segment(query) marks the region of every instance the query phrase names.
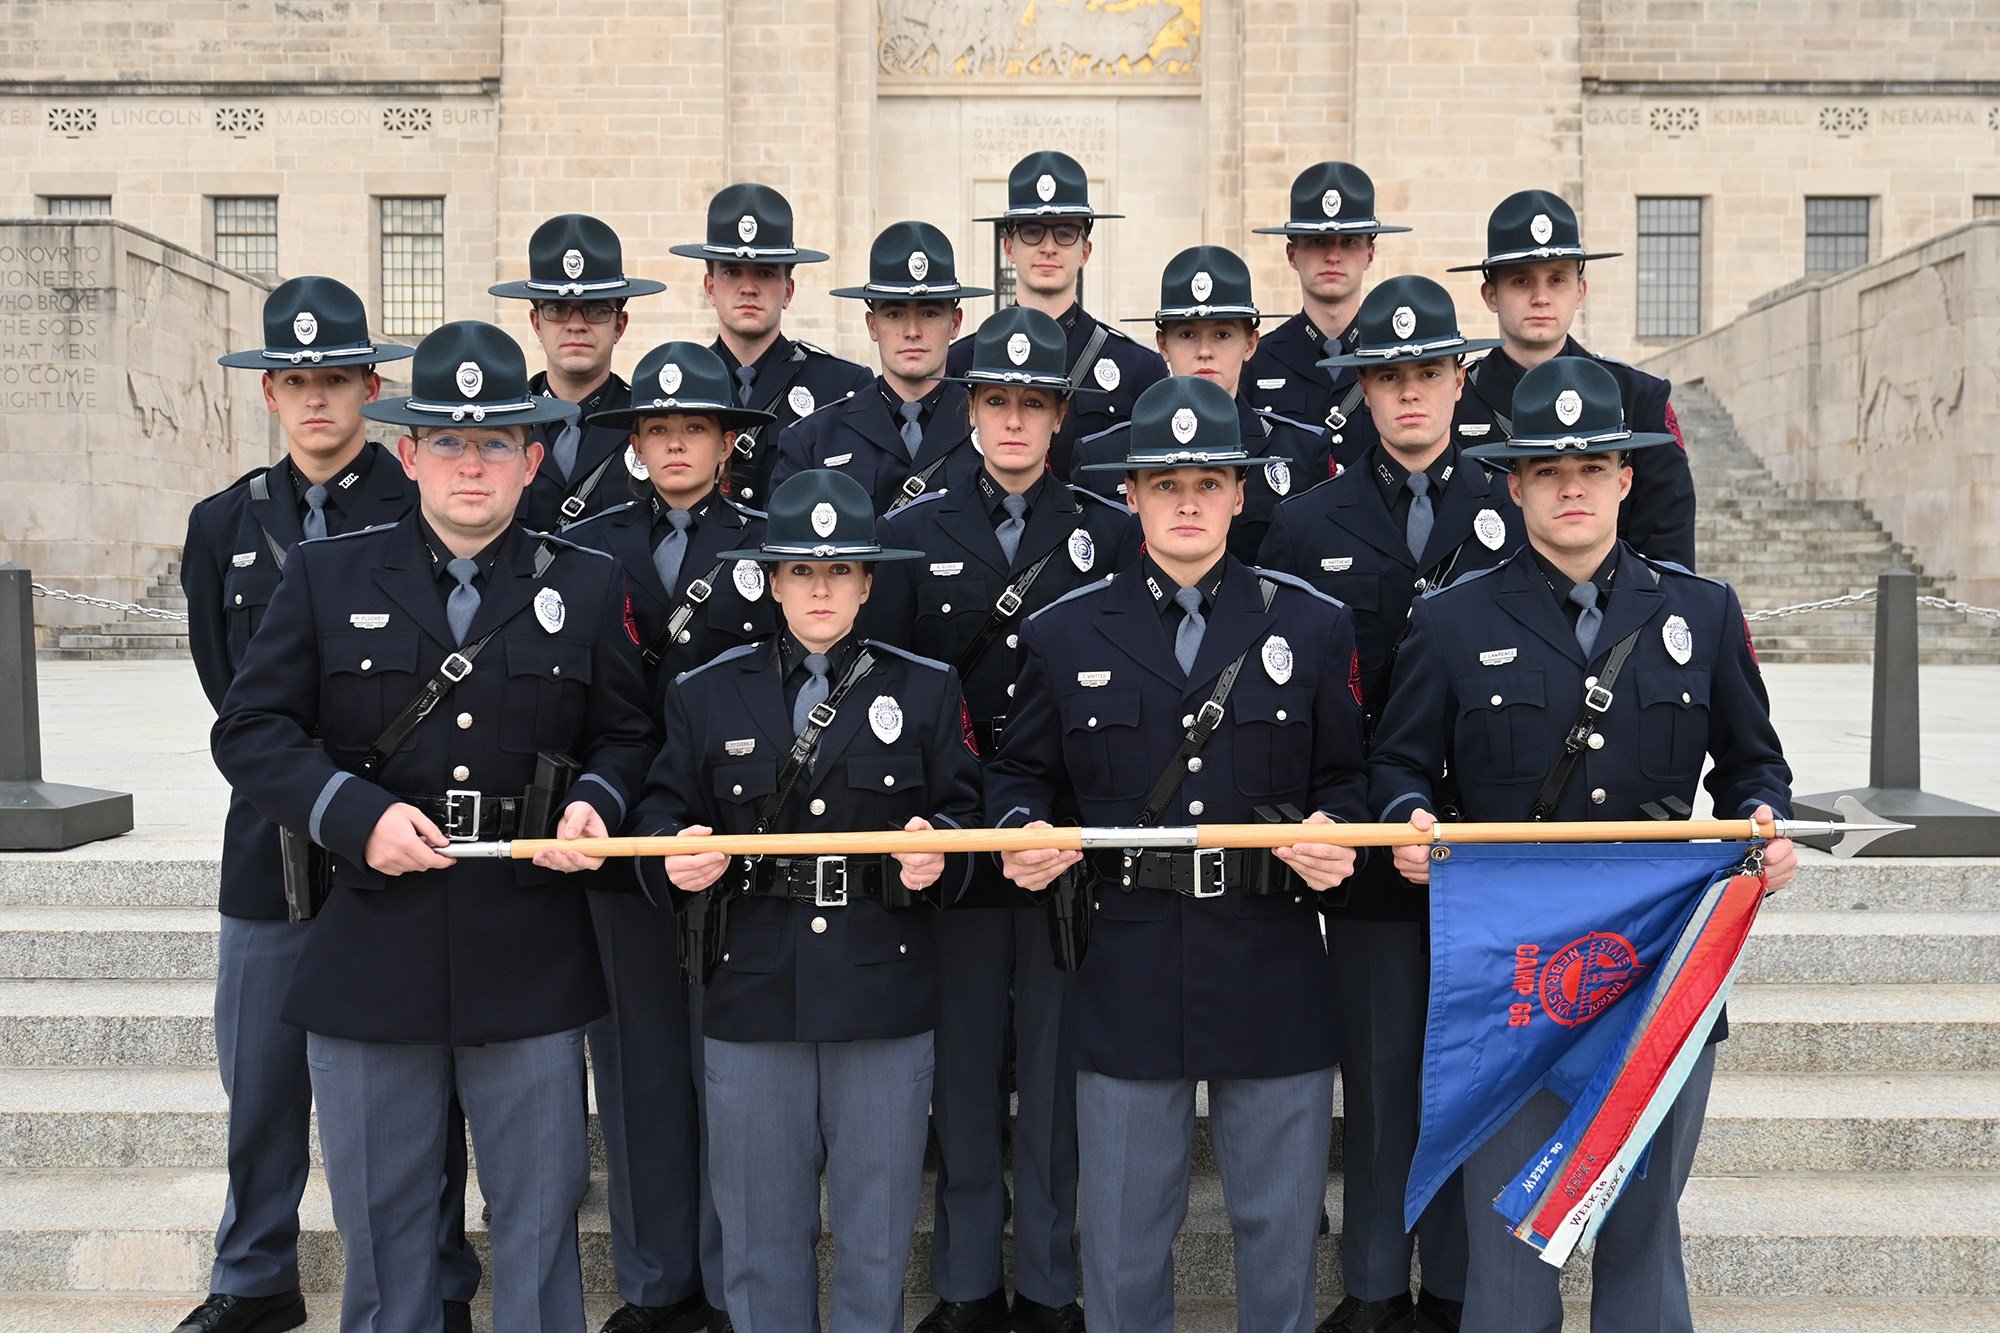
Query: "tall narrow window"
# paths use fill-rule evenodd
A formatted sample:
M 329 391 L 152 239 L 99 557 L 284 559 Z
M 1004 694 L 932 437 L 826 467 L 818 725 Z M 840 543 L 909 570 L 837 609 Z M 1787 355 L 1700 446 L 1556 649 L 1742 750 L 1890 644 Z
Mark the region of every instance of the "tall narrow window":
M 2000 217 L 2000 195 L 1974 196 L 1972 215 L 1975 219 Z
M 274 198 L 242 197 L 217 197 L 212 200 L 215 259 L 219 263 L 256 276 L 275 277 L 278 271 L 277 233 L 278 201 Z
M 440 198 L 380 198 L 381 333 L 391 336 L 424 336 L 444 322 L 444 200 Z
M 1702 198 L 1682 197 L 1678 198 L 1641 198 L 1637 200 L 1637 335 L 1642 338 L 1673 338 L 1693 336 L 1701 331 L 1702 287 Z
M 42 201 L 44 214 L 49 217 L 66 218 L 109 216 L 112 211 L 112 198 L 107 196 L 45 196 Z
M 1805 201 L 1805 272 L 1808 277 L 1839 273 L 1869 262 L 1872 200 L 1864 197 L 1808 197 Z

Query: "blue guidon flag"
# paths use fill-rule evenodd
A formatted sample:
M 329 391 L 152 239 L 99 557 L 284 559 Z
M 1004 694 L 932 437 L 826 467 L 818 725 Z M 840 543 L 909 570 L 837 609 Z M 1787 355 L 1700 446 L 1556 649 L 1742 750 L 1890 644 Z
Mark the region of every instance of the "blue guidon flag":
M 1730 991 L 1742 947 L 1763 896 L 1763 878 L 1748 843 L 1457 846 L 1433 867 L 1430 894 L 1432 973 L 1424 1056 L 1421 1128 L 1406 1195 L 1406 1221 L 1411 1227 L 1447 1177 L 1544 1086 L 1573 1107 L 1562 1127 L 1493 1203 L 1517 1235 L 1558 1267 L 1579 1249 L 1586 1251 L 1626 1181 L 1643 1163 L 1653 1132 L 1684 1084 Z

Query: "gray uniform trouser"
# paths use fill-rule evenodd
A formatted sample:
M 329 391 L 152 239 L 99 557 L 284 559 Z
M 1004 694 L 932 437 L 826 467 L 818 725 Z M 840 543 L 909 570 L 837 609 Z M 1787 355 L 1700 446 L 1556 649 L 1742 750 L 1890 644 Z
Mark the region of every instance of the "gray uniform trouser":
M 709 1170 L 709 1132 L 705 1067 L 705 1039 L 702 1032 L 704 987 L 691 985 L 687 990 L 692 1077 L 695 1085 L 695 1107 L 698 1131 L 697 1162 L 699 1245 L 699 1270 L 705 1298 L 713 1311 L 726 1312 L 723 1276 L 721 1225 L 716 1210 Z
M 221 1080 L 228 1099 L 227 1152 L 229 1189 L 216 1235 L 210 1290 L 240 1296 L 273 1295 L 298 1288 L 298 1209 L 309 1171 L 312 1086 L 307 1063 L 307 1033 L 278 1017 L 310 924 L 221 916 L 214 1011 Z M 481 1264 L 463 1236 L 466 1157 L 461 1125 L 454 1152 L 447 1150 L 437 1239 L 444 1300 L 470 1301 L 480 1282 Z
M 1695 1157 L 1714 1069 L 1715 1047 L 1706 1049 L 1655 1133 L 1648 1172 L 1629 1181 L 1600 1229 L 1592 1256 L 1592 1328 L 1598 1333 L 1693 1333 L 1682 1254 L 1678 1205 Z M 1481 1333 L 1555 1333 L 1564 1326 L 1559 1271 L 1513 1235 L 1490 1203 L 1559 1128 L 1569 1108 L 1546 1090 L 1537 1094 L 1466 1162 L 1463 1173 L 1471 1256 L 1463 1328 Z
M 1013 1140 L 1015 1287 L 1033 1301 L 1056 1308 L 1076 1300 L 1076 1127 L 1073 1071 L 1061 1057 L 1061 1021 L 1067 976 L 1055 969 L 1044 908 L 971 908 L 933 914 L 943 986 L 937 1032 L 937 1073 L 931 1101 L 939 1150 L 932 1284 L 939 1299 L 974 1301 L 1004 1286 L 1003 1253 L 1006 1203 L 1003 1162 L 1007 1101 L 1005 1086 L 1006 1032 L 1010 990 L 1013 1002 L 1019 1108 Z
M 1461 1177 L 1455 1172 L 1431 1201 L 1413 1234 L 1404 1228 L 1404 1198 L 1419 1127 L 1422 1060 L 1429 974 L 1423 923 L 1333 919 L 1326 926 L 1338 1000 L 1343 1116 L 1341 1262 L 1346 1294 L 1371 1302 L 1409 1292 L 1412 1260 L 1421 1241 L 1423 1288 L 1447 1300 L 1463 1299 L 1467 1261 L 1466 1220 Z
M 819 1333 L 817 1243 L 821 1234 L 820 1177 L 825 1174 L 828 1219 L 836 1254 L 831 1290 L 831 1333 L 900 1333 L 904 1326 L 904 1286 L 921 1194 L 927 1108 L 934 1078 L 932 1033 L 908 1037 L 837 1042 L 734 1042 L 710 1038 L 705 1042 L 710 1179 L 722 1230 L 725 1305 L 738 1333 Z
M 1174 1326 L 1174 1240 L 1186 1218 L 1195 1114 L 1196 1080 L 1124 1080 L 1079 1070 L 1077 1100 L 1080 1157 L 1079 1200 L 1086 1309 L 1092 1326 L 1122 1333 L 1170 1333 Z M 1208 1080 L 1208 1101 L 1214 1152 L 1234 1237 L 1238 1328 L 1263 1333 L 1311 1333 L 1315 1322 L 1318 1229 L 1325 1201 L 1335 1072 L 1329 1069 L 1276 1078 Z
M 625 1301 L 648 1308 L 672 1305 L 693 1295 L 700 1285 L 696 1116 L 689 1039 L 687 990 L 680 977 L 674 916 L 642 893 L 590 891 L 588 896 L 610 1003 L 609 1013 L 586 1028 L 606 1153 L 611 1237 L 618 1294 Z
M 439 1211 L 435 1182 L 444 1166 L 454 1091 L 472 1131 L 482 1190 L 491 1207 L 493 1333 L 583 1333 L 584 1317 L 576 1215 L 588 1182 L 582 1028 L 542 1036 L 470 1046 L 381 1043 L 309 1035 L 308 1050 L 329 1189 L 346 1262 L 341 1333 L 435 1333 L 441 1326 L 441 1279 L 435 1242 Z

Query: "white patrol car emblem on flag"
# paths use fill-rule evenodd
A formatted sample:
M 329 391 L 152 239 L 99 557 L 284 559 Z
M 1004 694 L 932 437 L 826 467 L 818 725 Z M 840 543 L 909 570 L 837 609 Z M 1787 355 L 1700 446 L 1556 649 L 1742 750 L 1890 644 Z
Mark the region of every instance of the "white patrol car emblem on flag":
M 749 560 L 739 560 L 733 565 L 732 576 L 735 587 L 741 596 L 748 601 L 759 600 L 766 587 L 764 573 L 756 562 Z
M 883 743 L 894 743 L 901 735 L 903 724 L 903 713 L 897 700 L 892 696 L 883 695 L 876 697 L 869 709 L 868 716 L 872 731 Z
M 300 311 L 295 316 L 292 326 L 295 337 L 302 346 L 310 346 L 316 338 L 318 329 L 316 317 L 311 311 Z
M 1095 561 L 1095 551 L 1094 542 L 1088 530 L 1079 528 L 1072 531 L 1068 540 L 1067 547 L 1069 556 L 1076 569 L 1081 572 L 1091 571 Z
M 579 250 L 573 248 L 566 251 L 562 258 L 562 267 L 566 276 L 572 279 L 579 278 L 584 271 L 584 258 Z
M 1499 551 L 1505 539 L 1505 522 L 1494 508 L 1484 508 L 1476 516 L 1474 522 L 1474 532 L 1479 541 L 1489 550 Z
M 1121 381 L 1121 373 L 1115 361 L 1103 356 L 1095 364 L 1093 373 L 1098 385 L 1105 391 L 1116 391 Z
M 815 411 L 816 403 L 810 388 L 799 384 L 789 390 L 787 398 L 788 404 L 795 415 L 803 417 Z
M 564 601 L 559 591 L 550 587 L 543 587 L 534 596 L 533 607 L 538 622 L 546 632 L 553 634 L 561 631 L 566 617 L 566 609 Z
M 1287 640 L 1280 635 L 1271 635 L 1264 643 L 1261 650 L 1261 660 L 1267 674 L 1274 683 L 1286 684 L 1293 674 L 1294 656 Z
M 1669 616 L 1662 629 L 1663 643 L 1668 653 L 1677 664 L 1686 665 L 1692 657 L 1692 637 L 1690 628 L 1684 618 L 1677 614 Z

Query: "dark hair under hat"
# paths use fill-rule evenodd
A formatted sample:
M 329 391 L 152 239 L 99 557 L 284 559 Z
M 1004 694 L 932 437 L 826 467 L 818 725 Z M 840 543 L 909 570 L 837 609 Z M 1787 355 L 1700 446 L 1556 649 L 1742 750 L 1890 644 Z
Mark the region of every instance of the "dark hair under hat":
M 1023 221 L 1090 221 L 1101 218 L 1118 218 L 1124 215 L 1096 212 L 1089 203 L 1087 174 L 1076 159 L 1060 151 L 1045 150 L 1032 153 L 1018 161 L 1009 173 L 1007 209 L 1000 215 L 976 218 L 975 222 L 1013 223 Z
M 652 349 L 639 361 L 631 377 L 630 403 L 593 412 L 582 418 L 587 425 L 627 428 L 646 417 L 672 413 L 715 417 L 723 429 L 740 429 L 767 424 L 776 419 L 774 414 L 741 406 L 735 400 L 732 377 L 720 356 L 707 345 L 676 340 Z
M 974 334 L 971 366 L 961 375 L 940 377 L 950 382 L 968 385 L 1016 385 L 1046 389 L 1066 396 L 1073 391 L 1068 376 L 1067 337 L 1061 325 L 1048 314 L 1020 306 L 1009 306 L 998 311 L 983 321 Z
M 1454 266 L 1446 271 L 1455 272 L 1483 271 L 1494 268 L 1552 260 L 1582 261 L 1615 257 L 1621 252 L 1589 252 L 1582 243 L 1576 212 L 1563 198 L 1549 191 L 1530 189 L 1508 196 L 1493 210 L 1488 222 L 1488 256 L 1477 264 Z
M 1135 401 L 1126 435 L 1126 458 L 1078 466 L 1078 471 L 1130 473 L 1138 471 L 1187 467 L 1244 468 L 1263 465 L 1267 460 L 1251 456 L 1243 445 L 1237 401 L 1222 387 L 1204 378 L 1175 376 L 1155 382 Z
M 495 427 L 575 420 L 578 406 L 555 397 L 531 393 L 522 349 L 511 336 L 489 323 L 467 320 L 444 324 L 423 339 L 416 348 L 411 369 L 411 395 L 363 405 L 362 414 L 368 419 L 411 427 L 430 427 L 472 424 Z
M 1410 227 L 1384 224 L 1375 217 L 1375 189 L 1371 178 L 1361 168 L 1345 162 L 1327 161 L 1308 166 L 1295 180 L 1290 191 L 1290 218 L 1281 226 L 1253 228 L 1257 234 L 1303 235 L 1400 233 L 1411 231 Z
M 529 279 L 500 284 L 489 287 L 489 293 L 498 297 L 539 301 L 596 299 L 615 300 L 664 292 L 665 284 L 650 280 L 627 278 L 623 271 L 621 242 L 612 227 L 586 214 L 563 214 L 549 219 L 536 228 L 529 241 Z
M 263 306 L 264 347 L 225 355 L 217 359 L 222 366 L 273 371 L 298 367 L 329 368 L 368 365 L 411 357 L 413 349 L 399 344 L 373 342 L 369 336 L 365 306 L 353 290 L 331 277 L 305 275 L 285 281 L 271 291 Z
M 1161 324 L 1198 319 L 1245 319 L 1255 322 L 1264 318 L 1253 301 L 1250 271 L 1239 255 L 1223 246 L 1199 245 L 1181 251 L 1169 261 L 1162 273 L 1160 307 L 1152 316 L 1123 318 L 1120 322 Z
M 1467 457 L 1502 461 L 1618 452 L 1678 442 L 1670 433 L 1630 432 L 1625 420 L 1619 383 L 1609 370 L 1586 357 L 1556 356 L 1529 370 L 1517 384 L 1512 401 L 1512 438 L 1464 448 Z
M 794 245 L 794 215 L 789 201 L 777 189 L 757 183 L 737 183 L 725 187 L 714 195 L 708 207 L 705 243 L 673 245 L 669 252 L 678 256 L 714 261 L 738 261 L 792 265 L 823 262 L 829 258 L 825 253 Z
M 869 278 L 863 286 L 832 289 L 831 296 L 872 301 L 953 301 L 993 295 L 992 290 L 960 284 L 956 277 L 954 251 L 949 239 L 935 226 L 918 220 L 892 223 L 878 234 L 871 248 Z
M 834 469 L 816 468 L 794 474 L 777 487 L 771 498 L 762 544 L 755 548 L 721 552 L 717 560 L 747 560 L 770 563 L 843 560 L 870 563 L 923 557 L 921 551 L 883 548 L 879 545 L 878 521 L 870 495 L 858 481 Z
M 1467 339 L 1459 329 L 1452 297 L 1438 282 L 1420 275 L 1399 275 L 1376 285 L 1364 299 L 1354 319 L 1348 353 L 1318 361 L 1318 365 L 1331 368 L 1379 366 L 1457 356 L 1503 345 L 1499 339 Z

